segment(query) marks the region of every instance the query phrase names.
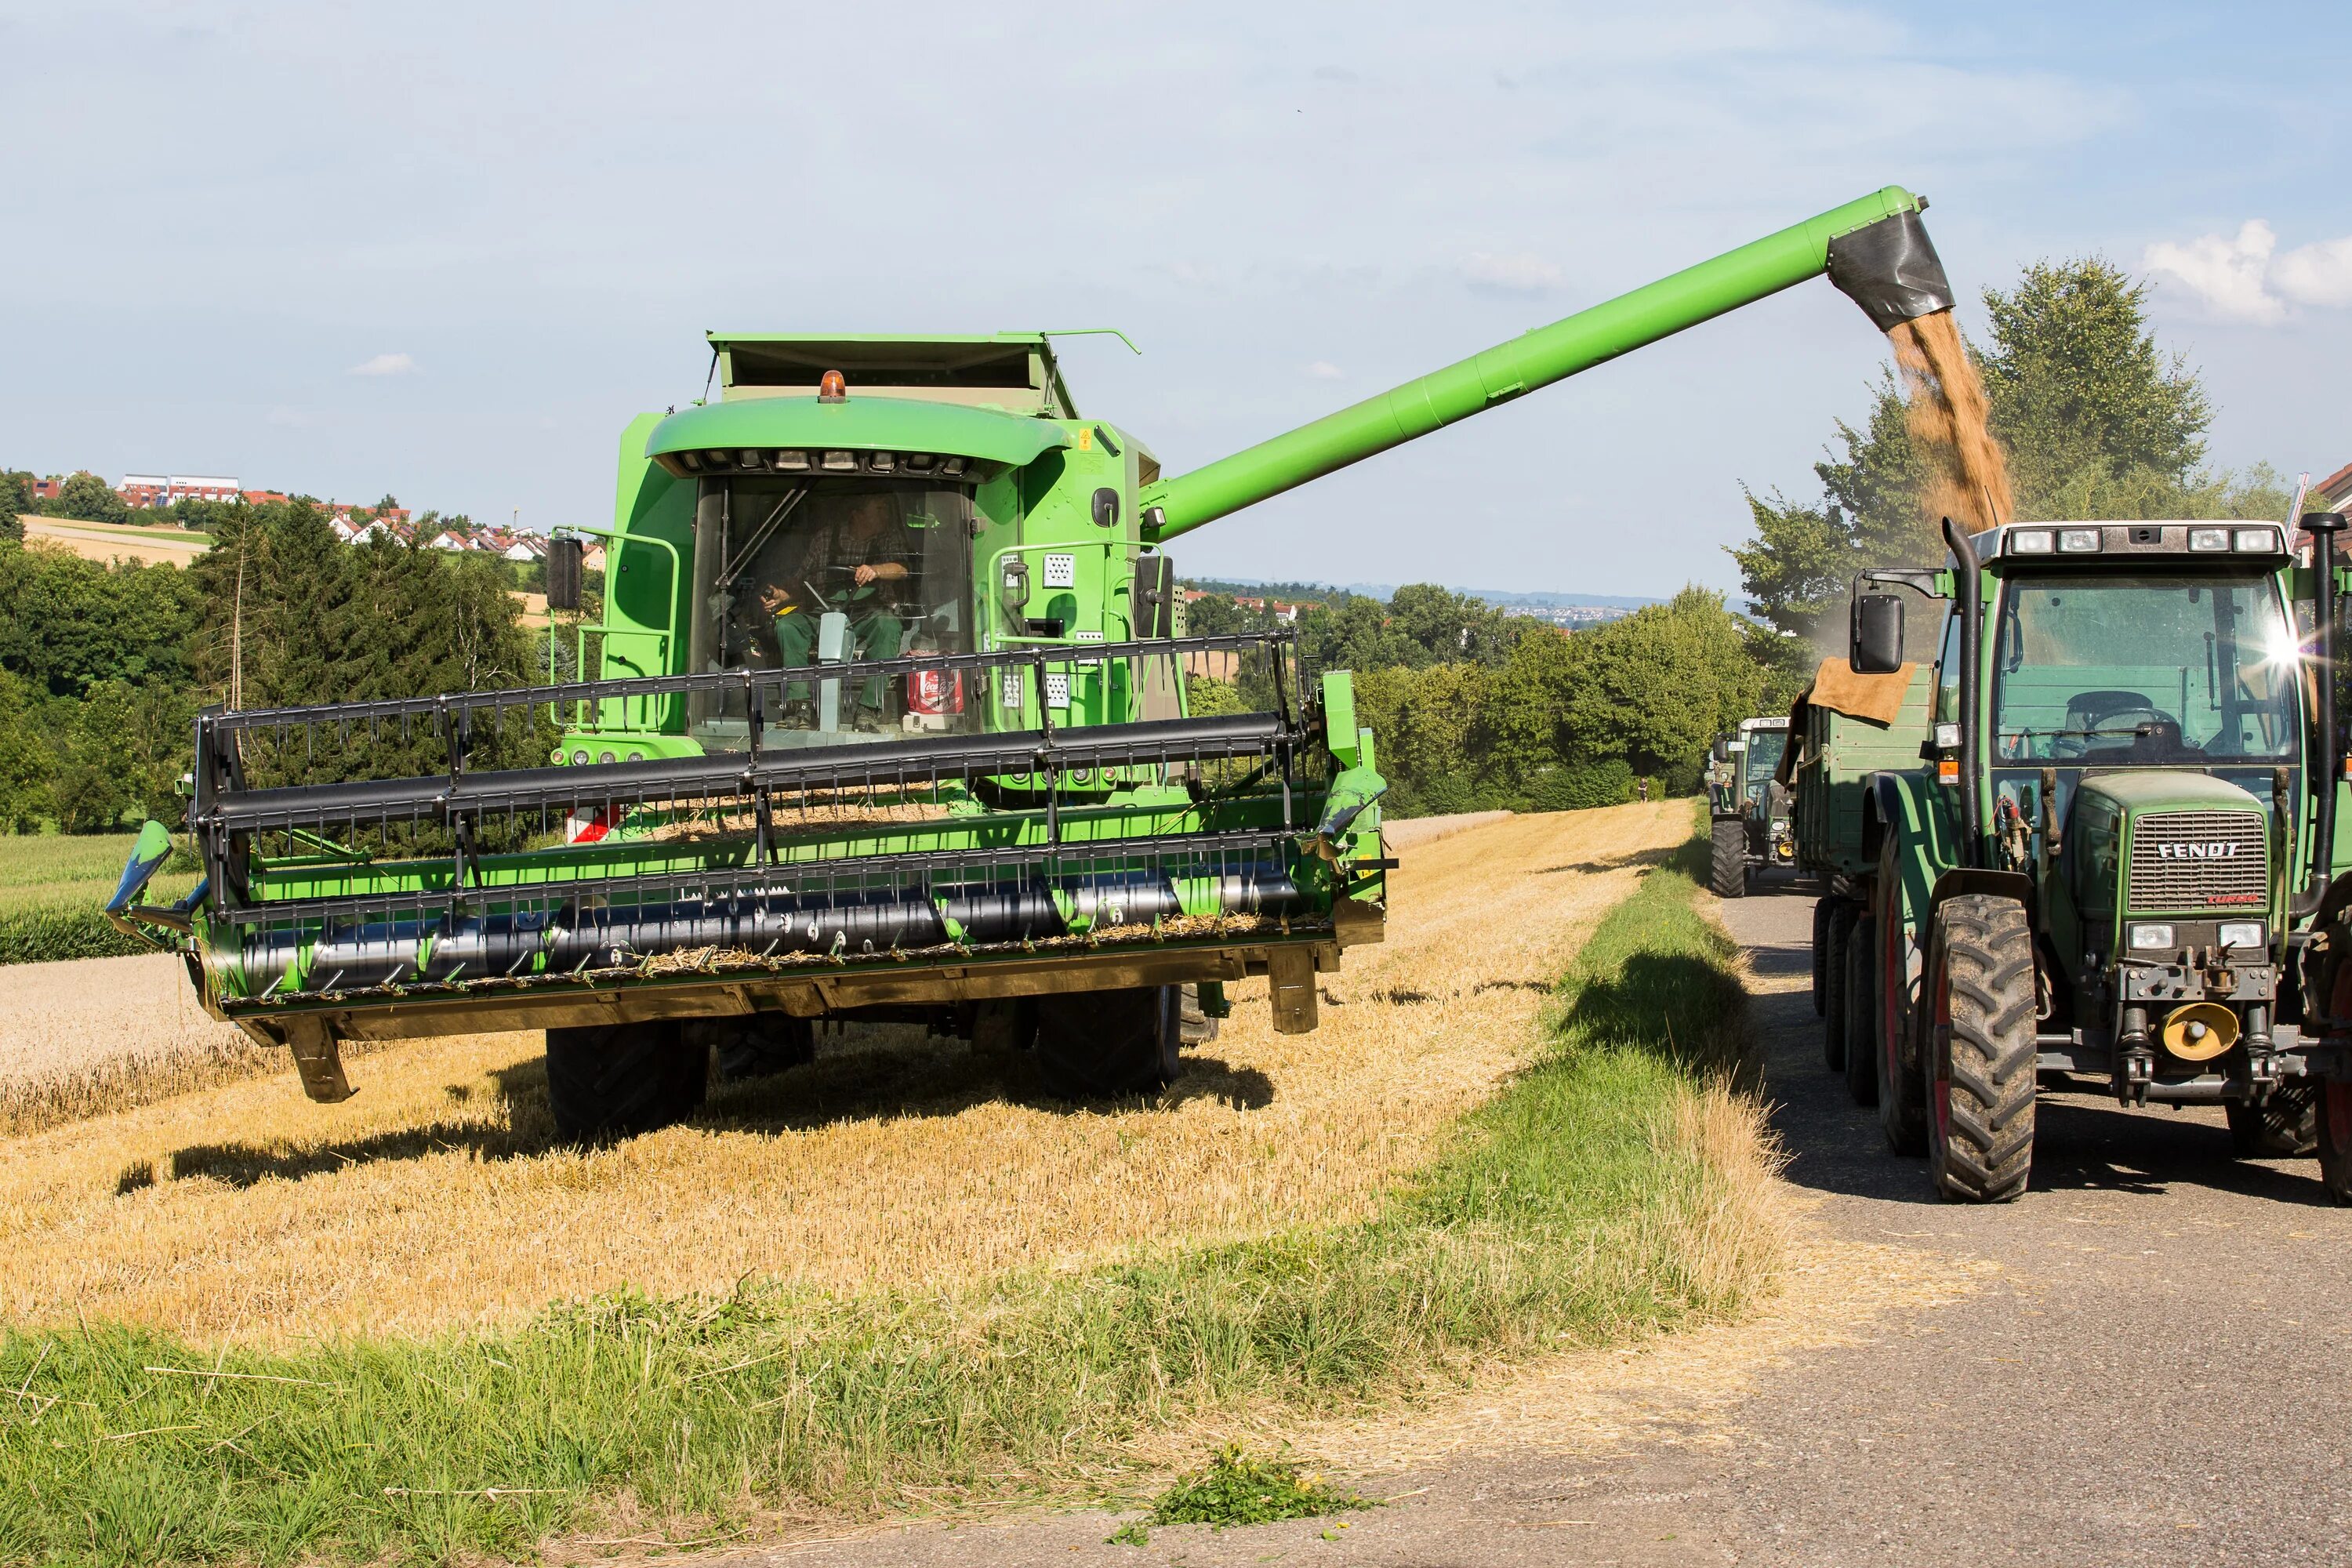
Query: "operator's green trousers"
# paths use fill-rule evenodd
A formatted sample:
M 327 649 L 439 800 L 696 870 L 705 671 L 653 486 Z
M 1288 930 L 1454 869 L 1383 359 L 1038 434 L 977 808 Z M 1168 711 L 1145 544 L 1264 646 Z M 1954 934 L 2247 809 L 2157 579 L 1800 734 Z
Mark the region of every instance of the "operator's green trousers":
M 903 649 L 905 625 L 896 616 L 878 608 L 852 613 L 847 623 L 852 656 L 860 658 L 887 659 L 898 657 Z M 779 617 L 774 625 L 782 664 L 788 667 L 813 667 L 821 617 L 797 611 Z M 884 683 L 878 676 L 864 681 L 857 699 L 863 708 L 879 710 L 884 703 Z M 788 699 L 805 700 L 812 695 L 807 682 L 793 682 L 787 689 Z

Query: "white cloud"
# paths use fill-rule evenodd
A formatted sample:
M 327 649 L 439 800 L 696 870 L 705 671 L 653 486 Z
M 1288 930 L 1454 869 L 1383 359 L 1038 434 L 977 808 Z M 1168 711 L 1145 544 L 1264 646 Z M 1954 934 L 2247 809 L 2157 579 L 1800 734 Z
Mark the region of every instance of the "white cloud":
M 2272 279 L 2279 293 L 2293 302 L 2308 306 L 2338 307 L 2352 305 L 2352 237 L 2305 245 L 2279 258 L 2272 272 Z
M 1311 378 L 1330 380 L 1342 379 L 1345 374 L 1340 368 L 1326 361 L 1318 360 L 1304 367 L 1304 374 Z
M 1462 274 L 1475 288 L 1509 293 L 1536 294 L 1556 289 L 1565 281 L 1560 266 L 1529 252 L 1496 253 L 1473 252 L 1462 262 Z
M 362 376 L 387 376 L 415 373 L 418 367 L 411 355 L 405 353 L 388 353 L 379 354 L 351 368 L 348 374 Z
M 2182 282 L 2217 314 L 2231 319 L 2259 322 L 2273 322 L 2284 317 L 2284 305 L 2270 291 L 2265 279 L 2277 241 L 2273 231 L 2261 219 L 2249 219 L 2233 239 L 2210 234 L 2182 244 L 2167 241 L 2148 246 L 2143 262 L 2149 271 L 2169 275 Z
M 2274 231 L 2262 219 L 2249 219 L 2233 238 L 2210 234 L 2184 243 L 2161 242 L 2149 246 L 2142 258 L 2147 269 L 2179 280 L 2216 315 L 2225 319 L 2268 324 L 2285 321 L 2291 305 L 2319 308 L 2352 307 L 2352 237 L 2311 243 L 2279 255 Z

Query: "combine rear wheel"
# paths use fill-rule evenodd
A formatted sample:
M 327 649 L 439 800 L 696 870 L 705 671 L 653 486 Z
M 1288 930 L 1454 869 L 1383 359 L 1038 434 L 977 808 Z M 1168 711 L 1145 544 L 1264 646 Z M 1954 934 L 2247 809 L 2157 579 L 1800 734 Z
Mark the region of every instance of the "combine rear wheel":
M 1747 852 L 1745 822 L 1738 818 L 1717 818 L 1712 825 L 1709 889 L 1722 899 L 1743 897 L 1747 890 L 1746 857 Z
M 1179 1053 L 1183 1035 L 1180 987 L 1165 985 L 1099 992 L 1044 995 L 1037 999 L 1036 1052 L 1042 1084 L 1048 1095 L 1069 1100 L 1153 1093 L 1173 1081 L 1181 1070 Z
M 1845 1067 L 1847 949 L 1859 910 L 1851 900 L 1834 900 L 1824 930 L 1823 954 L 1823 1033 L 1825 1067 L 1832 1073 L 1843 1072 Z
M 683 1121 L 701 1105 L 707 1088 L 709 1055 L 707 1044 L 686 1042 L 680 1025 L 675 1021 L 551 1028 L 547 1031 L 546 1063 L 551 1107 L 559 1136 L 568 1141 L 635 1135 Z
M 1937 909 L 1929 952 L 1927 994 L 1935 1011 L 1928 1042 L 1927 1123 L 1929 1168 L 1939 1194 L 1953 1202 L 2012 1201 L 2025 1190 L 2030 1173 L 2037 1093 L 2036 986 L 2032 939 L 2024 908 L 2014 900 L 1987 894 L 1950 897 Z
M 1858 1106 L 1873 1106 L 1877 1100 L 1878 1070 L 1875 1065 L 1879 1005 L 1876 963 L 1876 919 L 1864 913 L 1854 924 L 1846 941 L 1846 974 L 1843 996 L 1846 1023 L 1843 1049 L 1843 1074 L 1851 1097 Z
M 2316 1123 L 2318 1094 L 2312 1083 L 2291 1083 L 2279 1086 L 2260 1106 L 2241 1101 L 2227 1102 L 2225 1109 L 2234 1153 L 2237 1157 L 2263 1159 L 2308 1157 L 2316 1152 L 2318 1137 Z

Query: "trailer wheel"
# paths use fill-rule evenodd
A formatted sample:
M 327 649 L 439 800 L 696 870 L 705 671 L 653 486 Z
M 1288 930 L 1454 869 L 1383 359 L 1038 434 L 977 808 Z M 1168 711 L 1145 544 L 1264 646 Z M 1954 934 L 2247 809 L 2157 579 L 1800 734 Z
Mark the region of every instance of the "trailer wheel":
M 1835 900 L 1826 923 L 1824 952 L 1823 1043 L 1825 1066 L 1832 1073 L 1843 1073 L 1845 1064 L 1845 1036 L 1847 948 L 1858 912 L 1853 902 L 1842 899 Z
M 1846 940 L 1846 975 L 1843 998 L 1846 1021 L 1843 1069 L 1849 1092 L 1856 1106 L 1872 1106 L 1877 1100 L 1876 1030 L 1879 1011 L 1875 972 L 1876 919 L 1866 912 L 1856 921 Z
M 1826 987 L 1828 921 L 1836 906 L 1836 900 L 1825 893 L 1816 898 L 1812 910 L 1811 976 L 1812 1002 L 1817 1016 L 1824 1016 L 1826 1008 Z
M 1902 922 L 1895 849 L 1891 840 L 1882 857 L 1878 886 L 1885 895 L 1876 937 L 1878 947 L 1875 994 L 1878 1008 L 1873 1044 L 1882 1129 L 1891 1150 L 1899 1156 L 1918 1157 L 1927 1152 L 1925 1074 L 1920 1065 L 1925 1056 L 1917 1047 L 1918 1014 L 1909 962 L 1913 951 Z
M 569 1142 L 640 1134 L 683 1121 L 701 1105 L 708 1085 L 709 1053 L 706 1044 L 688 1044 L 677 1021 L 551 1028 L 547 1031 L 546 1062 L 551 1106 L 558 1135 Z
M 1181 1071 L 1181 1005 L 1178 986 L 1167 985 L 1087 993 L 1049 994 L 1038 997 L 1035 1048 L 1043 1088 L 1050 1096 L 1069 1100 L 1153 1093 L 1174 1080 Z
M 2339 1205 L 2352 1205 L 2352 1081 L 2337 1079 L 2322 1082 L 2316 1092 L 2315 1144 L 2323 1184 L 2331 1199 Z
M 1712 825 L 1709 888 L 1717 897 L 1727 899 L 1744 896 L 1747 890 L 1747 851 L 1745 825 L 1738 818 L 1717 818 Z
M 2235 1157 L 2263 1159 L 2309 1157 L 2317 1152 L 2318 1137 L 2316 1122 L 2319 1095 L 2309 1082 L 2280 1085 L 2261 1105 L 2231 1100 L 2224 1106 Z
M 1927 990 L 1933 1008 L 1928 1059 L 1927 1106 L 1930 1173 L 1939 1194 L 1950 1201 L 1988 1203 L 2013 1200 L 2026 1189 L 2031 1166 L 2037 1088 L 2036 990 L 2032 939 L 2024 908 L 2014 900 L 1979 894 L 1952 897 L 1937 907 L 1930 946 Z

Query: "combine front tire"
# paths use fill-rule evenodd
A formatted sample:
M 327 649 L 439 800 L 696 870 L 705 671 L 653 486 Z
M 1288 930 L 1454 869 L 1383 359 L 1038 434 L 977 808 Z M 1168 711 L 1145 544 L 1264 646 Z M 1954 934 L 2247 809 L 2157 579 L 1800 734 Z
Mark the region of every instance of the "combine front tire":
M 1832 1073 L 1843 1073 L 1846 1059 L 1846 1015 L 1847 949 L 1859 910 L 1850 900 L 1834 900 L 1824 930 L 1823 958 L 1824 990 L 1822 1012 L 1825 1067 Z
M 547 1031 L 546 1063 L 551 1108 L 559 1137 L 571 1142 L 641 1134 L 684 1120 L 701 1105 L 707 1089 L 709 1055 L 707 1044 L 686 1042 L 680 1025 L 675 1021 L 551 1028 Z
M 2234 1153 L 2239 1158 L 2270 1159 L 2308 1157 L 2317 1152 L 2317 1091 L 2313 1084 L 2304 1082 L 2281 1085 L 2260 1106 L 2238 1100 L 2226 1103 L 2225 1110 Z
M 1876 920 L 1865 913 L 1854 924 L 1846 941 L 1847 964 L 1843 1000 L 1847 1023 L 1843 1049 L 1843 1074 L 1851 1096 L 1857 1106 L 1873 1106 L 1877 1100 L 1878 1073 L 1875 1061 L 1880 1003 L 1876 970 Z
M 1712 825 L 1709 888 L 1717 897 L 1727 899 L 1744 896 L 1747 890 L 1746 860 L 1747 857 L 1746 826 L 1740 818 L 1717 818 Z
M 1179 1055 L 1182 1036 L 1181 1004 L 1178 986 L 1167 985 L 1100 992 L 1043 995 L 1037 999 L 1036 1053 L 1043 1087 L 1053 1097 L 1072 1100 L 1154 1093 L 1174 1080 L 1181 1069 Z
M 1937 910 L 1929 952 L 1927 994 L 1934 1010 L 1928 1041 L 1927 1124 L 1929 1169 L 1940 1195 L 1954 1202 L 2012 1201 L 2025 1190 L 2031 1168 L 2037 1088 L 2036 984 L 2031 933 L 2023 906 L 2012 900 L 1989 895 L 1961 895 L 1946 900 Z

